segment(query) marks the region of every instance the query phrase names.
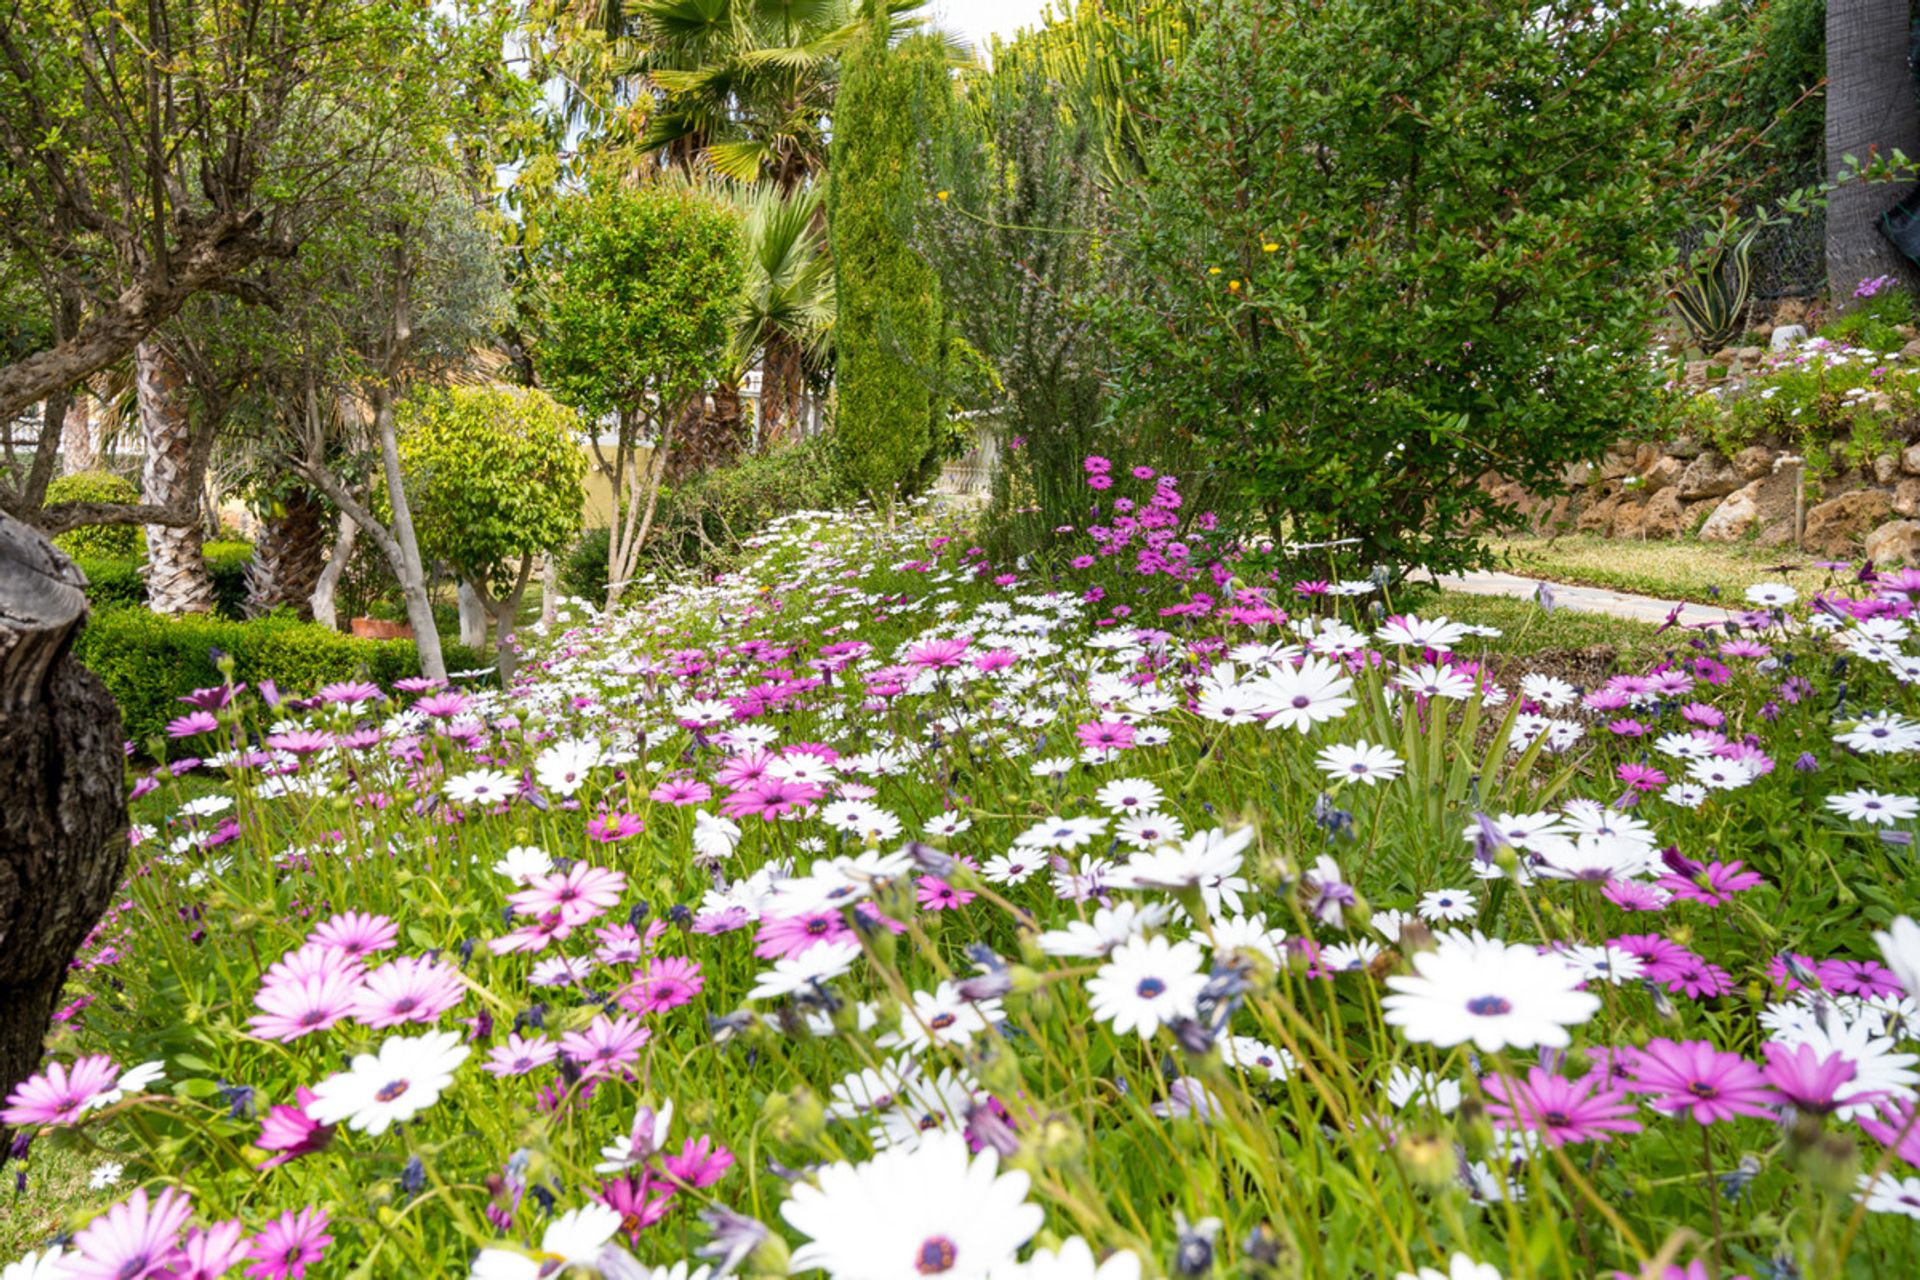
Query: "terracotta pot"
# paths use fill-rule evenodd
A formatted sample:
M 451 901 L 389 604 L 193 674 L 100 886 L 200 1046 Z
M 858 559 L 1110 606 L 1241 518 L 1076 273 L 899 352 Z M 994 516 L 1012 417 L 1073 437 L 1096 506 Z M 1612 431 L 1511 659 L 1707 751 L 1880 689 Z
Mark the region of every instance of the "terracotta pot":
M 383 640 L 402 639 L 410 640 L 414 638 L 413 628 L 405 624 L 367 617 L 356 617 L 351 620 L 351 631 L 354 636 L 360 638 Z

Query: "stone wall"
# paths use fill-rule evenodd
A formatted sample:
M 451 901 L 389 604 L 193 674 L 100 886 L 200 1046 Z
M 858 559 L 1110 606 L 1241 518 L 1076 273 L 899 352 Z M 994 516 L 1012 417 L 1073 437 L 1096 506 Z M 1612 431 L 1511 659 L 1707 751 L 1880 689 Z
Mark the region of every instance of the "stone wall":
M 1802 478 L 1799 460 L 1777 449 L 1757 444 L 1728 457 L 1697 440 L 1684 437 L 1667 443 L 1620 444 L 1597 465 L 1580 463 L 1567 475 L 1573 493 L 1550 501 L 1537 499 L 1514 484 L 1490 477 L 1483 481 L 1495 494 L 1523 510 L 1538 533 L 1578 532 L 1623 539 L 1670 539 L 1694 537 L 1711 542 L 1747 542 L 1793 553 Z M 1838 559 L 1867 557 L 1880 564 L 1920 563 L 1920 441 L 1873 458 L 1871 465 L 1807 484 L 1800 550 Z

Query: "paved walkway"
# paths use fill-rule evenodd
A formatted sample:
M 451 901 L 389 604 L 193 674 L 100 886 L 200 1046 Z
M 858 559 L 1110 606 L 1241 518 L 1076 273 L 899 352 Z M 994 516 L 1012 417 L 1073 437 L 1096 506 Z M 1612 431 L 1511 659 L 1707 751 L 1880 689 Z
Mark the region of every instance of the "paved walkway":
M 1676 602 L 1623 593 L 1607 589 L 1552 582 L 1551 586 L 1555 607 L 1656 624 L 1667 621 Z M 1542 580 L 1495 572 L 1476 572 L 1438 577 L 1438 584 L 1444 589 L 1472 594 L 1533 599 Z M 1677 623 L 1688 626 L 1718 625 L 1738 616 L 1736 611 L 1721 607 L 1690 603 L 1683 605 Z

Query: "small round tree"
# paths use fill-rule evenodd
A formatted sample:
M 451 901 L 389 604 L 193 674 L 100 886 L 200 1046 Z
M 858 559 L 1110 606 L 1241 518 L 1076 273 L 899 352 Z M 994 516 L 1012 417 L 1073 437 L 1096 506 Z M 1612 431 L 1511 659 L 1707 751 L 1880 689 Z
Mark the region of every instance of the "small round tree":
M 578 420 L 573 411 L 539 390 L 508 386 L 444 388 L 412 396 L 399 407 L 400 457 L 423 554 L 447 562 L 478 597 L 496 624 L 498 661 L 503 682 L 511 678 L 514 665 L 513 627 L 537 554 L 559 552 L 569 544 L 579 528 L 585 460 L 578 443 Z
M 595 420 L 613 420 L 617 433 L 612 458 L 592 435 L 593 458 L 611 488 L 608 605 L 618 600 L 649 534 L 682 412 L 725 372 L 743 283 L 745 250 L 738 212 L 690 186 L 663 183 L 636 190 L 614 188 L 564 204 L 540 250 L 549 300 L 535 354 L 544 386 Z M 644 437 L 652 442 L 643 462 L 639 453 Z

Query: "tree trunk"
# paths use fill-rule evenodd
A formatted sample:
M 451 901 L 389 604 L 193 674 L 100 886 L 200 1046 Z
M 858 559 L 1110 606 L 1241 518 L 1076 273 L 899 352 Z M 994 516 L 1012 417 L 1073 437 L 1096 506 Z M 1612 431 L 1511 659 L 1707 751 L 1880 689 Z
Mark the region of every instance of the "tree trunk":
M 463 580 L 458 584 L 459 642 L 462 646 L 475 649 L 483 648 L 486 643 L 488 612 L 480 597 L 471 584 Z
M 672 468 L 664 479 L 675 484 L 688 477 L 726 464 L 739 456 L 745 441 L 745 425 L 738 385 L 723 381 L 713 389 L 711 396 L 695 396 L 683 411 L 675 430 L 675 447 Z
M 327 538 L 325 505 L 319 496 L 304 488 L 297 488 L 280 503 L 280 510 L 263 515 L 260 532 L 246 574 L 247 596 L 244 609 L 248 617 L 262 617 L 278 608 L 292 608 L 302 619 L 313 619 L 312 600 L 325 565 Z
M 543 557 L 541 623 L 544 628 L 552 628 L 557 621 L 557 606 L 560 587 L 558 552 L 549 552 Z
M 1908 61 L 1910 16 L 1908 0 L 1829 0 L 1826 10 L 1826 63 L 1828 75 L 1825 132 L 1829 177 L 1835 176 L 1849 154 L 1864 165 L 1873 157 L 1888 158 L 1896 147 L 1911 158 L 1920 158 L 1920 110 Z M 1832 191 L 1827 210 L 1825 246 L 1829 297 L 1839 307 L 1851 305 L 1855 288 L 1864 279 L 1889 274 L 1911 284 L 1914 269 L 1880 232 L 1877 218 L 1912 186 L 1851 182 Z
M 94 470 L 99 464 L 92 429 L 92 399 L 83 388 L 74 388 L 63 421 L 61 448 L 62 475 L 72 475 Z
M 444 681 L 447 673 L 426 584 L 425 569 L 411 517 L 397 446 L 397 437 L 390 394 L 383 391 L 376 394 L 376 426 L 392 514 L 391 531 L 399 553 L 398 562 L 394 564 L 406 604 L 409 623 L 413 628 L 423 676 Z
M 359 530 L 358 524 L 349 514 L 341 512 L 338 528 L 328 559 L 315 584 L 311 597 L 310 613 L 315 622 L 335 630 L 339 629 L 336 602 L 338 584 L 348 565 Z
M 70 656 L 71 639 L 87 619 L 83 580 L 77 569 L 40 534 L 0 513 L 0 1098 L 40 1068 L 44 1041 L 74 955 L 111 901 L 125 871 L 127 815 L 119 709 L 100 681 Z M 10 1133 L 0 1125 L 0 1163 L 8 1157 Z
M 143 498 L 146 503 L 169 507 L 196 501 L 198 486 L 193 464 L 193 438 L 184 371 L 177 358 L 161 342 L 149 340 L 136 347 L 136 393 L 146 453 L 143 472 Z M 203 535 L 198 520 L 183 526 L 147 525 L 149 606 L 158 614 L 204 614 L 211 611 L 213 600 L 212 584 L 203 553 Z
M 761 428 L 760 441 L 762 449 L 771 449 L 805 433 L 800 419 L 801 397 L 804 382 L 803 357 L 800 347 L 784 334 L 775 333 L 767 339 L 763 356 L 763 370 L 760 409 Z

